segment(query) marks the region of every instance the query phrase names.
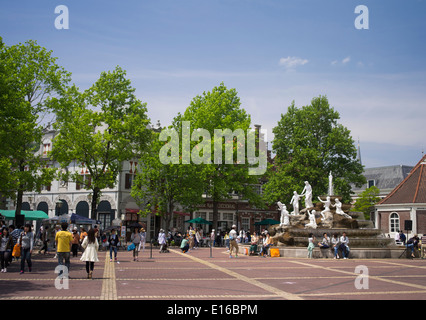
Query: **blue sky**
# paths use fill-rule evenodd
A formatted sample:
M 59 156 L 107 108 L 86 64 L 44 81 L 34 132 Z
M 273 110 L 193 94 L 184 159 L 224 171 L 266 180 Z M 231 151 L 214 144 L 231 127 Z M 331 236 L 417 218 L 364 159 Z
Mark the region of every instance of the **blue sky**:
M 368 167 L 399 164 L 414 165 L 419 161 L 426 144 L 426 2 L 422 0 L 356 0 L 290 0 L 168 0 L 146 1 L 49 1 L 2 1 L 0 3 L 0 35 L 5 43 L 10 45 L 32 39 L 52 51 L 59 64 L 71 72 L 73 81 L 82 89 L 89 87 L 103 71 L 111 70 L 119 65 L 126 70 L 138 97 L 148 104 L 149 116 L 153 123 L 169 124 L 176 114 L 185 110 L 193 97 L 223 82 L 228 87 L 237 89 L 244 108 L 251 114 L 253 122 L 268 130 L 268 140 L 272 140 L 272 129 L 293 100 L 300 107 L 309 103 L 313 97 L 326 94 L 330 103 L 341 115 L 341 123 L 350 129 L 355 140 L 360 139 L 363 164 Z M 57 15 L 54 11 L 57 5 L 66 5 L 69 10 L 69 30 L 57 30 L 54 25 Z M 366 5 L 369 11 L 369 30 L 355 29 L 354 22 L 358 15 L 354 12 L 357 5 Z

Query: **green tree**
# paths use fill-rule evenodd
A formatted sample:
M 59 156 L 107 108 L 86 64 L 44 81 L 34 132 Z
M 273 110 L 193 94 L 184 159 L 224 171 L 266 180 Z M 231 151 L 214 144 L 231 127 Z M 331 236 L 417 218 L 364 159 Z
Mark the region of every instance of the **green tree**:
M 22 44 L 7 46 L 1 43 L 0 54 L 0 116 L 1 120 L 0 129 L 0 161 L 2 184 L 1 190 L 4 194 L 16 199 L 16 215 L 20 214 L 22 206 L 22 196 L 25 191 L 40 191 L 44 185 L 49 185 L 55 174 L 55 168 L 48 168 L 48 158 L 42 156 L 40 149 L 42 143 L 43 129 L 43 117 L 50 112 L 46 102 L 49 97 L 61 95 L 70 79 L 70 74 L 56 64 L 57 58 L 52 57 L 52 52 L 38 45 L 36 41 L 30 40 Z
M 371 186 L 373 187 L 368 188 L 361 193 L 355 203 L 352 211 L 359 212 L 363 212 L 366 220 L 370 219 L 370 214 L 375 205 L 379 202 L 381 198 L 379 197 L 380 193 L 380 190 L 375 186 Z
M 147 152 L 143 154 L 140 160 L 137 173 L 132 188 L 132 197 L 135 198 L 139 205 L 147 207 L 141 213 L 145 215 L 153 212 L 162 217 L 164 223 L 163 228 L 169 228 L 176 206 L 179 205 L 185 210 L 193 210 L 196 205 L 202 203 L 203 182 L 200 170 L 195 166 L 169 163 L 170 164 L 161 164 L 159 157 L 159 152 L 166 142 L 160 141 L 158 132 L 153 132 L 151 141 L 147 148 Z
M 136 98 L 130 80 L 125 78 L 126 74 L 119 66 L 113 72 L 102 72 L 99 79 L 88 89 L 81 93 L 77 87 L 73 86 L 68 89 L 60 99 L 51 99 L 50 103 L 55 108 L 56 120 L 54 127 L 58 132 L 53 142 L 52 156 L 56 159 L 65 170 L 73 161 L 78 165 L 83 165 L 89 171 L 89 177 L 82 175 L 77 171 L 64 173 L 61 179 L 77 182 L 84 188 L 92 191 L 92 205 L 91 218 L 95 220 L 97 206 L 102 189 L 115 185 L 118 175 L 121 170 L 123 161 L 139 158 L 144 150 L 151 131 L 146 128 L 149 122 L 146 105 Z
M 273 166 L 269 171 L 269 180 L 265 187 L 265 200 L 270 203 L 278 201 L 285 201 L 289 203 L 294 190 L 300 194 L 304 186 L 304 181 L 309 181 L 312 187 L 314 195 L 313 199 L 320 195 L 327 194 L 329 172 L 333 173 L 334 194 L 343 196 L 344 201 L 350 200 L 351 188 L 351 182 L 360 187 L 366 181 L 362 174 L 363 168 L 356 158 L 356 150 L 354 142 L 348 129 L 338 122 L 340 114 L 332 108 L 324 95 L 312 99 L 311 104 L 298 109 L 293 101 L 286 113 L 282 114 L 277 126 L 273 129 L 274 139 L 272 143 L 273 150 L 276 154 Z
M 197 96 L 193 99 L 183 115 L 179 113 L 173 122 L 173 126 L 181 137 L 185 137 L 182 127 L 187 120 L 190 125 L 188 136 L 194 137 L 200 129 L 209 133 L 210 140 L 200 136 L 198 141 L 191 141 L 190 145 L 192 165 L 199 166 L 200 175 L 203 179 L 203 190 L 213 202 L 213 228 L 217 228 L 219 202 L 231 198 L 232 192 L 236 192 L 260 208 L 263 204 L 261 199 L 255 191 L 253 186 L 259 183 L 259 175 L 249 175 L 249 163 L 247 153 L 244 153 L 244 158 L 238 160 L 238 151 L 247 146 L 236 136 L 229 138 L 215 137 L 215 130 L 220 129 L 224 130 L 228 129 L 235 133 L 240 128 L 245 134 L 250 128 L 251 120 L 250 116 L 241 106 L 240 100 L 235 89 L 227 89 L 223 83 L 210 91 Z M 232 159 L 231 163 L 217 161 L 216 154 L 207 151 L 214 150 L 216 140 L 222 147 L 224 143 L 232 144 Z M 220 153 L 222 159 L 228 159 L 224 147 Z M 204 159 L 203 163 L 195 164 L 194 157 Z

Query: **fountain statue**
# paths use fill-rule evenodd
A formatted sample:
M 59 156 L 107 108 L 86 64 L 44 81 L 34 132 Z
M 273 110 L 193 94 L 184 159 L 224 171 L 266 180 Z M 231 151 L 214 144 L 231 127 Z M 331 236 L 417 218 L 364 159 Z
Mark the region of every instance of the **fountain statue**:
M 352 247 L 384 248 L 390 245 L 393 240 L 383 237 L 381 230 L 374 228 L 371 221 L 364 219 L 364 214 L 360 212 L 349 212 L 351 204 L 341 202 L 342 197 L 334 195 L 333 182 L 333 174 L 329 172 L 328 195 L 318 197 L 319 201 L 314 204 L 312 200 L 313 191 L 311 186 L 308 181 L 305 181 L 305 186 L 301 194 L 294 191 L 290 203 L 293 207 L 293 211 L 289 214 L 286 205 L 278 201 L 277 204 L 281 214 L 280 223 L 269 228 L 268 231 L 274 244 L 280 246 L 307 246 L 308 234 L 314 232 L 315 237 L 322 237 L 323 233 L 327 233 L 330 236 L 335 233 L 341 234 L 344 232 L 350 237 L 351 241 Z M 298 202 L 303 195 L 305 198 L 305 208 L 301 209 Z
M 305 181 L 305 186 L 302 192 L 301 196 L 305 196 L 305 206 L 306 208 L 310 208 L 314 207 L 314 206 L 312 202 L 312 188 L 308 181 Z
M 279 200 L 277 203 L 279 208 L 281 212 L 280 222 L 280 226 L 288 226 L 290 223 L 289 217 L 289 213 L 287 210 L 286 205 L 282 204 Z
M 295 191 L 294 190 L 293 196 L 290 202 L 290 205 L 293 205 L 293 212 L 292 210 L 291 215 L 299 215 L 299 203 L 301 195 L 300 195 Z

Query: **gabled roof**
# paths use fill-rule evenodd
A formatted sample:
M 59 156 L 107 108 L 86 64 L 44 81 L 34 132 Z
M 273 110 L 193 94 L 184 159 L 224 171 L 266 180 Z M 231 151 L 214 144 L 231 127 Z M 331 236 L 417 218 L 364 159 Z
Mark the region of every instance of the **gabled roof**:
M 424 155 L 417 165 L 413 168 L 407 177 L 386 197 L 379 202 L 378 205 L 395 204 L 422 203 L 426 203 L 426 155 Z

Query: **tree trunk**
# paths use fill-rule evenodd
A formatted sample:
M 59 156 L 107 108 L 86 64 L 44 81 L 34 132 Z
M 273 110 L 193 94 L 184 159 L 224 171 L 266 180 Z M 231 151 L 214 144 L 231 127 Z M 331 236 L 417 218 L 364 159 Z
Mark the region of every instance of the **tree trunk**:
M 91 219 L 96 220 L 97 220 L 97 202 L 99 195 L 99 187 L 98 189 L 97 187 L 92 190 L 93 192 L 92 198 L 91 211 Z

